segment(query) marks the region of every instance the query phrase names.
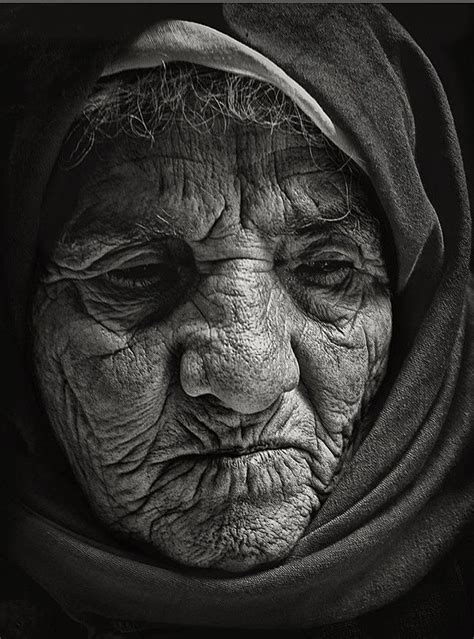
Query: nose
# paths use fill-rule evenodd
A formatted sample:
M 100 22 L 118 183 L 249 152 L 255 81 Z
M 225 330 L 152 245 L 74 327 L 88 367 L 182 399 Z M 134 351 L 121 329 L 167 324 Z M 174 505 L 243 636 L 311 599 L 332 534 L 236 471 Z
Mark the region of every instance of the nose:
M 267 290 L 267 294 L 262 294 L 261 286 L 246 286 L 245 291 L 220 299 L 219 308 L 201 308 L 206 323 L 188 339 L 180 360 L 180 379 L 182 387 L 186 394 L 193 397 L 211 395 L 226 407 L 242 414 L 258 413 L 273 404 L 282 394 L 295 388 L 299 381 L 299 366 L 292 348 L 289 322 L 278 300 L 272 301 L 272 285 Z

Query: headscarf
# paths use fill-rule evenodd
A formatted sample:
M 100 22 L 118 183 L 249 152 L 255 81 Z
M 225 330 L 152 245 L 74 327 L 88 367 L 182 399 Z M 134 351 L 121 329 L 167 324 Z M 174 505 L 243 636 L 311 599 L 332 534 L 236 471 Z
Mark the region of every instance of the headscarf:
M 17 452 L 17 499 L 9 508 L 6 546 L 9 556 L 40 584 L 74 617 L 85 621 L 98 617 L 150 624 L 261 628 L 311 627 L 352 618 L 394 600 L 414 586 L 447 553 L 472 520 L 474 500 L 473 453 L 473 407 L 472 309 L 469 290 L 470 223 L 463 167 L 449 106 L 437 75 L 419 47 L 381 5 L 224 4 L 222 32 L 274 64 L 312 99 L 335 132 L 333 139 L 363 166 L 373 185 L 391 233 L 397 257 L 397 283 L 392 364 L 381 406 L 371 427 L 332 492 L 289 557 L 278 566 L 243 575 L 184 568 L 160 558 L 150 559 L 112 538 L 98 525 L 51 441 L 47 420 L 35 403 L 28 358 L 26 322 L 41 223 L 41 205 L 63 140 L 98 78 L 120 60 L 129 60 L 132 49 L 98 45 L 87 55 L 70 52 L 51 69 L 49 81 L 44 59 L 32 67 L 44 77 L 35 102 L 19 121 L 10 158 L 10 206 L 5 216 L 3 254 L 11 352 L 10 373 L 16 388 L 11 397 L 18 400 L 8 415 L 8 423 L 24 444 Z

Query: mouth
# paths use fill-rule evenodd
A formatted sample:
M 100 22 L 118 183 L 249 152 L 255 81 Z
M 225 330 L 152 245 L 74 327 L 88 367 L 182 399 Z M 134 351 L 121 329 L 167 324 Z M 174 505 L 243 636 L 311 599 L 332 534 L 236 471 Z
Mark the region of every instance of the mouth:
M 183 455 L 178 458 L 183 461 L 187 460 L 198 461 L 217 461 L 237 459 L 242 459 L 260 456 L 263 458 L 265 453 L 280 453 L 289 450 L 296 450 L 295 445 L 264 445 L 263 444 L 244 448 L 238 447 L 224 448 Z
M 211 458 L 229 457 L 234 458 L 243 457 L 262 452 L 278 451 L 290 448 L 290 446 L 281 446 L 259 445 L 248 447 L 249 448 L 239 448 L 239 447 L 219 449 L 214 451 L 203 453 L 204 456 Z

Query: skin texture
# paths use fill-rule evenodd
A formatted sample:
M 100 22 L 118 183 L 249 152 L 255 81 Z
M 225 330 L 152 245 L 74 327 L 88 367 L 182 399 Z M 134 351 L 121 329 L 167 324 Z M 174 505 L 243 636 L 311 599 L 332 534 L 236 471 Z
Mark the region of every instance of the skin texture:
M 245 571 L 286 558 L 331 490 L 342 465 L 355 424 L 377 390 L 385 371 L 391 331 L 391 304 L 379 227 L 370 211 L 364 184 L 332 161 L 325 148 L 310 148 L 300 135 L 235 123 L 227 124 L 225 133 L 201 132 L 179 122 L 159 135 L 154 144 L 126 139 L 104 142 L 78 170 L 66 175 L 67 191 L 76 193 L 73 214 L 44 269 L 33 306 L 34 349 L 37 377 L 51 422 L 78 479 L 100 521 L 120 535 L 145 544 L 175 560 L 191 566 Z

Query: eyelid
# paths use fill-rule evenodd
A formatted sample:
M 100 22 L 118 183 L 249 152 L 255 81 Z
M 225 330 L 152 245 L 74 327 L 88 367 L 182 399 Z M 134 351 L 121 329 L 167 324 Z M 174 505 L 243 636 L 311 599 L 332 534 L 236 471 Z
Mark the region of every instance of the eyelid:
M 344 251 L 336 250 L 333 248 L 329 249 L 327 247 L 317 251 L 306 250 L 301 254 L 297 256 L 294 262 L 299 264 L 303 263 L 308 264 L 326 261 L 331 261 L 350 262 L 355 267 L 358 261 L 357 258 L 352 251 Z
M 131 271 L 142 266 L 146 267 L 152 267 L 156 266 L 160 267 L 165 266 L 165 271 L 169 261 L 165 262 L 148 262 L 144 264 L 138 264 L 128 265 L 123 268 L 117 268 L 111 269 L 101 275 L 106 279 L 128 288 L 145 288 L 151 284 L 161 279 L 162 273 L 152 273 L 147 275 L 136 273 L 134 277 L 127 277 L 127 271 Z
M 309 257 L 312 258 L 312 261 L 353 261 L 352 256 L 345 253 L 338 252 L 334 251 L 321 251 L 316 254 L 312 253 Z
M 106 270 L 123 270 L 130 269 L 135 267 L 170 263 L 169 255 L 156 255 L 156 253 L 151 254 L 147 251 L 147 255 L 140 254 L 139 256 L 127 257 L 122 261 L 111 264 L 111 268 Z
M 52 283 L 67 279 L 72 280 L 83 280 L 90 279 L 100 276 L 109 271 L 130 268 L 141 265 L 166 263 L 170 261 L 169 249 L 164 242 L 158 242 L 151 245 L 142 243 L 119 248 L 113 247 L 99 255 L 94 259 L 89 258 L 86 262 L 70 265 L 68 263 L 52 262 L 48 265 L 46 274 L 43 278 L 44 283 Z
M 338 262 L 344 266 L 337 267 L 333 270 L 325 271 L 324 269 L 318 270 L 316 266 L 319 263 L 323 264 L 331 260 L 321 260 L 311 263 L 303 263 L 293 269 L 293 273 L 299 283 L 305 287 L 317 288 L 341 284 L 349 279 L 355 271 L 352 263 L 347 260 L 332 260 L 333 262 Z

